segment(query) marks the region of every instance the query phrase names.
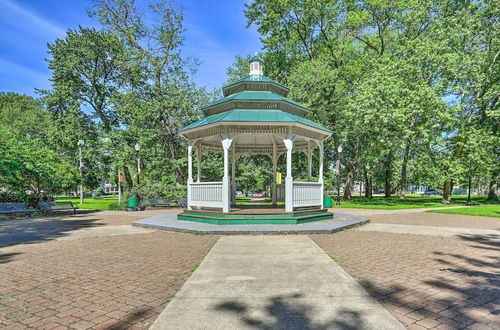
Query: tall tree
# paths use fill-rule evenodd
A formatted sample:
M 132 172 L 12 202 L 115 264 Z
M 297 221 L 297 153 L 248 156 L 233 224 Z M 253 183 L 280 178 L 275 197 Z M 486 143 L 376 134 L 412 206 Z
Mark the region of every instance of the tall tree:
M 134 120 L 139 127 L 152 129 L 157 133 L 164 148 L 164 159 L 175 175 L 175 183 L 179 185 L 183 184 L 182 160 L 184 155 L 178 151 L 182 143 L 178 135 L 179 129 L 198 115 L 199 101 L 202 92 L 196 88 L 189 78 L 194 71 L 195 63 L 185 60 L 181 55 L 180 49 L 183 39 L 183 14 L 173 3 L 164 1 L 156 1 L 149 4 L 146 10 L 139 10 L 134 1 L 108 0 L 95 0 L 96 9 L 90 13 L 97 17 L 106 30 L 117 35 L 124 44 L 127 50 L 129 60 L 138 65 L 139 69 L 137 76 L 138 82 L 124 98 L 129 101 L 137 98 L 139 103 L 119 101 L 120 106 L 128 118 L 131 125 Z

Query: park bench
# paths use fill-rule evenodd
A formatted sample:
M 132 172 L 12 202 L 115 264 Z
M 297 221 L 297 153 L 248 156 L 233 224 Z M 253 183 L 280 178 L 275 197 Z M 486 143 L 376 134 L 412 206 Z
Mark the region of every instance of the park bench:
M 67 211 L 72 210 L 75 215 L 79 206 L 74 206 L 71 201 L 58 201 L 56 202 L 40 202 L 39 201 L 38 206 L 40 209 L 44 214 L 51 213 L 55 211 Z
M 157 200 L 157 204 L 154 206 L 161 207 L 170 207 L 171 205 L 169 199 L 165 198 L 158 198 Z
M 28 214 L 29 217 L 32 213 L 37 212 L 37 210 L 32 208 L 28 208 L 25 203 L 0 203 L 0 214 L 7 214 L 5 215 L 14 214 Z
M 151 207 L 169 207 L 171 206 L 170 201 L 169 199 L 165 198 L 146 198 L 140 203 L 142 206 Z
M 179 207 L 187 207 L 187 198 L 183 197 L 184 198 L 179 198 L 177 201 L 178 208 Z
M 147 207 L 152 207 L 156 206 L 157 202 L 158 201 L 154 198 L 147 198 L 143 200 L 140 204 Z

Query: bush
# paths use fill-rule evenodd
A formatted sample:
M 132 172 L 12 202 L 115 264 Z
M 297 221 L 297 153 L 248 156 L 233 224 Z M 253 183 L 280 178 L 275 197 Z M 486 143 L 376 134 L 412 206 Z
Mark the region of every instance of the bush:
M 128 197 L 138 197 L 140 202 L 141 201 L 147 198 L 168 198 L 171 202 L 177 201 L 178 198 L 185 197 L 187 196 L 187 186 L 175 186 L 167 185 L 163 183 L 159 182 L 154 182 L 152 183 L 144 183 L 140 185 L 134 187 L 128 192 L 124 194 L 125 200 L 126 201 Z
M 30 207 L 38 207 L 38 202 L 53 201 L 53 196 L 46 194 L 42 193 L 38 194 L 30 194 L 8 191 L 0 192 L 0 203 L 26 203 Z
M 104 193 L 102 188 L 100 187 L 98 187 L 98 188 L 94 190 L 92 194 L 92 198 L 96 199 L 100 199 L 103 195 Z

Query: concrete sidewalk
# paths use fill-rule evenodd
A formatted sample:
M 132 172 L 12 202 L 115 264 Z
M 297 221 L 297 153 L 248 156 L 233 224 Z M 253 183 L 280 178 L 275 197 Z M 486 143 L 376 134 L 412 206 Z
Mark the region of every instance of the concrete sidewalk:
M 405 329 L 402 325 L 307 236 L 225 236 L 220 238 L 200 265 L 157 319 L 152 328 L 159 329 Z
M 494 240 L 500 240 L 500 230 L 486 229 L 464 228 L 427 226 L 417 225 L 388 224 L 380 223 L 371 223 L 364 226 L 357 228 L 357 230 L 364 231 L 386 232 L 391 233 L 406 234 L 425 235 L 451 237 L 468 237 L 472 236 L 479 237 L 483 237 Z

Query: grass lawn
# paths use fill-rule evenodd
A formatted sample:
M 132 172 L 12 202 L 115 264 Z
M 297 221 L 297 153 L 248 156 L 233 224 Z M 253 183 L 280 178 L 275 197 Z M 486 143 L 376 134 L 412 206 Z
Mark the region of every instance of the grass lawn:
M 98 199 L 88 198 L 84 198 L 84 204 L 79 204 L 81 198 L 77 197 L 56 197 L 55 200 L 58 201 L 70 201 L 81 209 L 104 210 L 116 210 L 118 205 L 118 196 L 112 196 L 110 197 L 105 197 Z
M 435 207 L 458 206 L 462 206 L 466 205 L 467 199 L 467 195 L 456 195 L 452 196 L 453 204 L 441 204 L 442 196 L 407 195 L 406 199 L 403 200 L 396 196 L 395 197 L 385 198 L 381 196 L 375 196 L 371 199 L 360 196 L 353 196 L 353 202 L 347 202 L 341 201 L 341 206 L 336 206 L 336 196 L 331 196 L 334 200 L 334 207 L 349 208 L 381 209 L 390 210 Z M 486 196 L 472 196 L 471 198 L 474 203 L 483 204 L 498 204 L 498 202 L 494 202 L 486 201 Z
M 426 212 L 454 214 L 477 216 L 495 217 L 500 218 L 500 205 L 490 205 L 486 206 L 481 206 L 461 208 L 452 209 L 438 210 L 430 210 Z

